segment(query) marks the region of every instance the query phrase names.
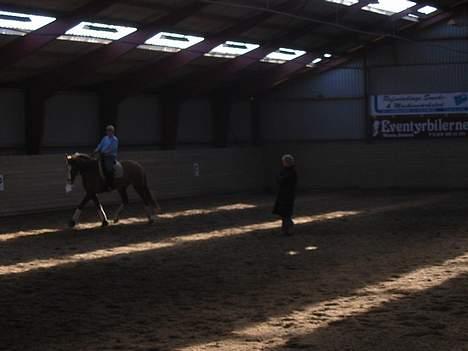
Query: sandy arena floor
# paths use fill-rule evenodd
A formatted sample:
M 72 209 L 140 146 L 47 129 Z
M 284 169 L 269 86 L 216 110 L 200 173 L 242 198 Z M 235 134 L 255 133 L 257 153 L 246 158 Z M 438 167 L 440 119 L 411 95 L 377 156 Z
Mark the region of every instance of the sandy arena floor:
M 78 350 L 229 350 L 367 350 L 371 351 L 402 350 L 420 350 L 455 351 L 468 350 L 468 193 L 347 193 L 311 194 L 298 199 L 296 235 L 290 238 L 281 237 L 276 228 L 278 224 L 270 214 L 271 198 L 267 196 L 236 196 L 178 201 L 163 203 L 165 211 L 158 224 L 149 227 L 144 221 L 142 208 L 133 205 L 122 223 L 103 229 L 99 228 L 93 207 L 88 209 L 79 228 L 73 231 L 62 228 L 72 213 L 66 212 L 0 219 L 0 350 L 41 351 Z

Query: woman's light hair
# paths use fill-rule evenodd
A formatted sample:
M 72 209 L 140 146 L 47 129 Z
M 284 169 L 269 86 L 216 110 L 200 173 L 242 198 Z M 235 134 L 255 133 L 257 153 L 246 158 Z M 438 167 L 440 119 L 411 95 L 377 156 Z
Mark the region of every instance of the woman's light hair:
M 293 156 L 289 154 L 287 154 L 282 156 L 282 161 L 286 164 L 290 166 L 294 165 L 295 164 L 295 160 Z
M 115 132 L 115 127 L 113 125 L 109 125 L 106 127 L 106 131 L 110 131 Z

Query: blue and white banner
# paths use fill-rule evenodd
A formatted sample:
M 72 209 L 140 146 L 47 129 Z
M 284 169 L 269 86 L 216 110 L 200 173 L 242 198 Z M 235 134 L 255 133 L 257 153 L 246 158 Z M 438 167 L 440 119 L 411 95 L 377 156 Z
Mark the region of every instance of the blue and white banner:
M 468 92 L 463 92 L 459 93 L 424 94 L 390 95 L 384 95 L 372 96 L 371 114 L 374 116 L 393 116 L 424 115 L 459 114 L 468 113 Z

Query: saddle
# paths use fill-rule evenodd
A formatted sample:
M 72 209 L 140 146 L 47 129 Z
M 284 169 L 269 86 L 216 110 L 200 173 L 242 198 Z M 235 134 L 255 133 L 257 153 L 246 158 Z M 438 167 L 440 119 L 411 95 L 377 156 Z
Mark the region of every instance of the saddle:
M 118 179 L 123 178 L 124 174 L 124 172 L 122 164 L 118 161 L 116 161 L 113 168 L 113 175 L 114 179 Z M 98 164 L 100 177 L 104 181 L 106 180 L 105 173 L 103 167 L 102 162 L 99 160 Z

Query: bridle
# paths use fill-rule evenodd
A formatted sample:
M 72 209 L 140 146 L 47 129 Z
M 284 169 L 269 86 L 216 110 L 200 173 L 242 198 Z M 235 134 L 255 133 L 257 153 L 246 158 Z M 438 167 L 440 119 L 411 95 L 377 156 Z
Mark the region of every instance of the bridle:
M 72 183 L 71 166 L 69 162 L 71 160 L 71 156 L 67 155 L 65 160 L 66 168 L 67 179 L 67 183 L 71 185 Z

